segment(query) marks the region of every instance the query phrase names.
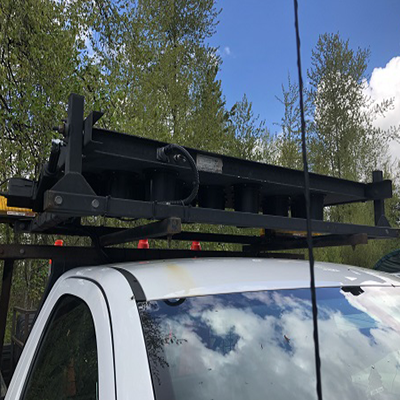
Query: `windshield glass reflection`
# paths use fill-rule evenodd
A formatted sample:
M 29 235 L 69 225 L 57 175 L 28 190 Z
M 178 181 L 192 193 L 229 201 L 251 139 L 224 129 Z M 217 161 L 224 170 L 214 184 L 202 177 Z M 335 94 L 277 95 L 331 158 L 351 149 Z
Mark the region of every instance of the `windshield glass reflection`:
M 312 317 L 309 290 L 299 289 L 209 296 L 168 301 L 155 301 L 139 304 L 140 311 L 151 367 L 156 395 L 159 400 L 204 400 L 315 399 L 314 346 L 312 332 Z M 319 311 L 319 329 L 324 399 L 398 399 L 400 395 L 400 290 L 396 288 L 355 288 L 322 288 L 317 291 Z

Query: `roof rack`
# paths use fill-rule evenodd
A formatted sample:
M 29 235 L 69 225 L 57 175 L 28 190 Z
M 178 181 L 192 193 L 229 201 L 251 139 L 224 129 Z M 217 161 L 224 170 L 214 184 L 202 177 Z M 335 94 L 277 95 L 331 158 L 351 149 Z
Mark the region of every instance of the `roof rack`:
M 98 128 L 94 126 L 103 114 L 94 110 L 84 120 L 84 97 L 71 93 L 68 105 L 68 120 L 57 129 L 63 136 L 63 140 L 53 140 L 50 156 L 37 181 L 15 178 L 8 180 L 7 207 L 19 207 L 32 210 L 31 214 L 0 215 L 0 222 L 11 222 L 17 232 L 72 235 L 96 237 L 100 246 L 104 247 L 144 238 L 195 240 L 246 244 L 245 250 L 277 250 L 306 247 L 304 239 L 295 236 L 285 237 L 285 232 L 301 232 L 306 230 L 305 207 L 303 192 L 303 175 L 301 171 L 240 159 L 193 149 L 176 146 L 145 138 Z M 374 171 L 372 183 L 361 183 L 310 173 L 312 231 L 319 234 L 317 244 L 323 246 L 363 243 L 368 239 L 397 238 L 398 230 L 391 228 L 384 214 L 384 200 L 392 196 L 391 180 L 383 180 L 382 171 Z M 375 226 L 369 226 L 323 221 L 324 207 L 373 200 Z M 266 234 L 262 236 L 235 235 L 188 232 L 182 232 L 182 225 L 193 223 L 264 229 Z M 114 228 L 85 226 L 80 223 L 80 217 L 101 216 L 113 218 L 145 219 L 158 221 L 133 228 Z
M 192 250 L 150 249 L 143 250 L 109 247 L 144 238 L 167 240 L 214 242 L 242 244 L 242 251 L 196 251 L 196 257 L 245 256 L 298 258 L 298 255 L 274 253 L 270 251 L 307 248 L 307 242 L 302 234 L 306 229 L 306 212 L 303 192 L 304 172 L 183 147 L 136 136 L 98 128 L 95 124 L 103 114 L 94 110 L 84 120 L 84 97 L 72 93 L 69 98 L 67 121 L 57 129 L 64 138 L 53 141 L 48 162 L 43 166 L 38 181 L 12 177 L 8 182 L 8 190 L 0 200 L 0 223 L 11 224 L 16 232 L 84 236 L 92 238 L 92 247 L 59 247 L 38 245 L 0 244 L 0 257 L 4 262 L 0 315 L 0 351 L 3 340 L 11 286 L 14 261 L 22 259 L 53 259 L 52 270 L 43 300 L 59 276 L 68 269 L 82 265 L 101 265 L 109 262 L 194 257 Z M 391 182 L 383 179 L 382 171 L 374 171 L 371 183 L 361 183 L 310 173 L 311 208 L 313 239 L 314 246 L 320 247 L 364 244 L 370 239 L 398 238 L 398 230 L 391 228 L 384 214 L 384 200 L 392 196 Z M 373 200 L 375 226 L 368 226 L 324 221 L 324 208 L 339 205 Z M 93 216 L 152 221 L 133 227 L 122 228 L 84 225 L 81 217 Z M 194 223 L 211 225 L 240 227 L 240 234 L 197 232 L 181 229 Z M 247 234 L 245 228 L 262 228 L 262 235 Z

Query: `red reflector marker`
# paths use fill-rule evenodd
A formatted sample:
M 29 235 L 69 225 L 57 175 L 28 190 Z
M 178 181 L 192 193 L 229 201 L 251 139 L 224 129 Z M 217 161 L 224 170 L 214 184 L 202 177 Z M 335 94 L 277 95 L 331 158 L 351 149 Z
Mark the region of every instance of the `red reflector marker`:
M 201 245 L 199 241 L 193 241 L 191 246 L 191 250 L 197 251 L 201 251 Z
M 149 249 L 149 246 L 148 239 L 142 239 L 144 240 L 139 240 L 139 242 L 137 248 L 140 249 Z

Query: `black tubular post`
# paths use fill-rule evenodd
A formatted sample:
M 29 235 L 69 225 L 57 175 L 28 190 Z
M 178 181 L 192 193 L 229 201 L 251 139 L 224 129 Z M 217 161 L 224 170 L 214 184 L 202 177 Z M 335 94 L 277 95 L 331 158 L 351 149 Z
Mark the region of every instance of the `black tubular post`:
M 316 388 L 318 400 L 322 400 L 322 390 L 321 369 L 321 365 L 319 347 L 318 324 L 318 312 L 316 294 L 315 281 L 314 260 L 310 211 L 310 189 L 306 142 L 303 94 L 303 86 L 301 65 L 300 40 L 298 14 L 298 1 L 294 0 L 295 22 L 297 53 L 297 61 L 299 84 L 299 94 L 301 117 L 302 157 L 303 155 L 304 175 L 304 192 L 306 204 L 307 236 L 310 270 L 310 287 L 312 304 L 313 322 L 313 333 L 315 353 L 316 381 Z
M 0 369 L 2 365 L 2 358 L 4 341 L 6 328 L 7 316 L 9 305 L 10 296 L 14 263 L 14 259 L 9 259 L 4 261 L 4 266 L 2 280 L 2 285 L 0 299 Z
M 36 320 L 51 290 L 57 281 L 66 270 L 66 263 L 59 260 L 52 260 L 51 264 L 50 273 L 43 293 L 38 307 L 33 321 L 32 327 Z M 78 265 L 74 265 L 74 267 L 76 266 Z M 63 258 L 66 259 L 66 257 Z M 56 247 L 58 246 L 53 246 Z
M 374 217 L 375 225 L 378 226 L 381 218 L 385 214 L 384 207 L 384 200 L 382 199 L 376 199 L 378 200 L 374 200 Z M 378 170 L 374 171 L 373 172 L 373 183 L 380 182 L 384 181 L 383 180 L 383 172 Z
M 76 94 L 71 94 L 69 97 L 68 108 L 67 131 L 67 156 L 65 162 L 65 173 L 73 172 L 80 173 L 82 172 L 82 158 L 83 136 L 84 108 L 84 97 Z

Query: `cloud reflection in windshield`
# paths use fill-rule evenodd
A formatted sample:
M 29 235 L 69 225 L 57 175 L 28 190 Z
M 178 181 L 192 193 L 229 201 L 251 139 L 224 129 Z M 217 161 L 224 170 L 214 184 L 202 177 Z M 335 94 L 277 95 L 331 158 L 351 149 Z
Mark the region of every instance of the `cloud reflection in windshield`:
M 163 388 L 170 387 L 176 400 L 233 400 L 286 399 L 307 400 L 316 398 L 315 387 L 314 346 L 312 332 L 312 317 L 308 291 L 300 289 L 213 296 L 187 299 L 182 306 L 172 308 L 159 301 L 157 311 L 150 312 L 164 338 L 162 352 L 167 364 L 160 363 L 159 359 L 152 360 L 152 371 L 162 369 L 168 372 L 168 383 L 165 372 L 156 391 L 159 400 L 172 399 L 163 395 Z M 318 289 L 319 303 L 319 330 L 322 365 L 323 390 L 325 399 L 392 399 L 400 397 L 400 334 L 392 327 L 400 322 L 400 307 L 399 296 L 389 296 L 384 292 L 396 288 L 379 288 L 380 293 L 369 289 L 358 296 L 341 292 L 339 288 Z M 167 337 L 174 337 L 181 341 L 167 341 Z M 390 303 L 390 316 L 384 309 Z M 368 312 L 372 300 L 373 312 Z

